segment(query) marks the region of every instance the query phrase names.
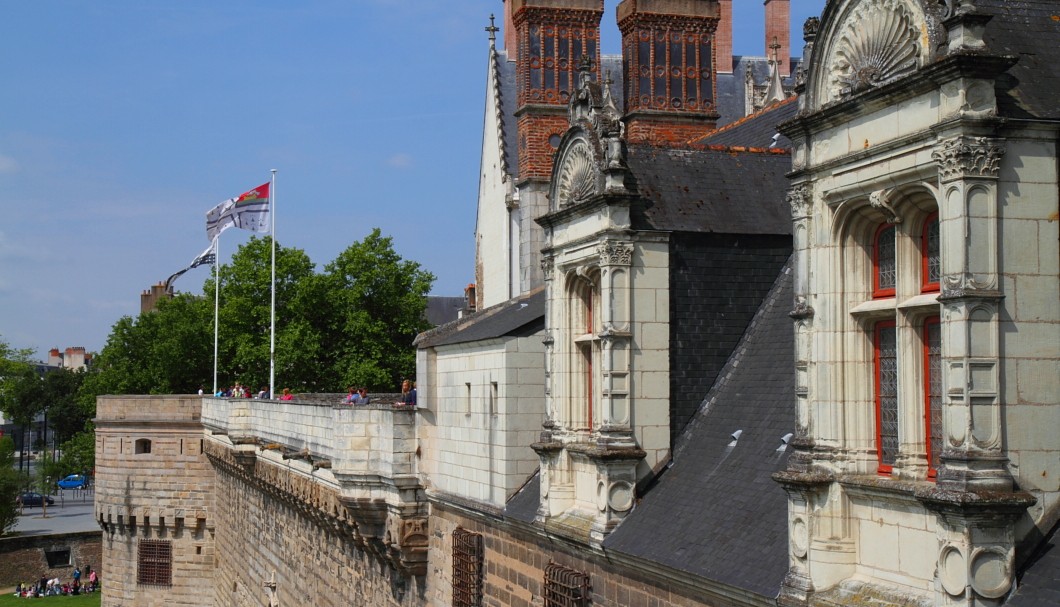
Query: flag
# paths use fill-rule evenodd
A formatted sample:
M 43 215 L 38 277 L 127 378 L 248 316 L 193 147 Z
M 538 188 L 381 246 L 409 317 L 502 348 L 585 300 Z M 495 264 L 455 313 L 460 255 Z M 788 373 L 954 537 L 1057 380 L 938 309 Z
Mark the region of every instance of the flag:
M 207 213 L 207 236 L 211 241 L 231 226 L 256 232 L 269 232 L 269 182 L 243 193 L 238 197 L 229 199 L 221 203 Z
M 174 281 L 189 270 L 204 265 L 211 265 L 216 263 L 216 255 L 214 251 L 214 245 L 212 242 L 211 245 L 191 262 L 187 267 L 170 276 L 165 282 L 165 287 L 167 291 Z

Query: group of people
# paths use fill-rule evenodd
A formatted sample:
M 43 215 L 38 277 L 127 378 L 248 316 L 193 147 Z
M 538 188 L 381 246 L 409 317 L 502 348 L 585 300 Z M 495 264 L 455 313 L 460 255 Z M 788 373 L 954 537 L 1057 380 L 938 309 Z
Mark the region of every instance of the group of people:
M 231 398 L 252 398 L 251 388 L 238 382 L 231 387 L 218 390 L 215 394 L 216 397 Z M 271 396 L 268 386 L 263 386 L 257 393 L 253 394 L 253 398 L 260 399 L 269 399 Z M 198 393 L 201 395 L 205 392 L 201 386 Z M 285 394 L 288 392 L 285 389 Z
M 352 385 L 348 390 L 348 394 L 343 402 L 347 404 L 358 405 L 364 405 L 369 404 L 370 400 L 367 394 L 367 389 L 363 387 L 359 388 L 354 388 Z
M 82 572 L 78 566 L 74 568 L 72 582 L 64 582 L 57 578 L 41 577 L 36 583 L 30 584 L 18 583 L 15 588 L 15 596 L 22 598 L 39 598 L 47 596 L 77 595 L 97 591 L 99 586 L 99 578 L 96 571 L 86 565 L 85 569 L 87 580 L 85 584 L 81 584 Z

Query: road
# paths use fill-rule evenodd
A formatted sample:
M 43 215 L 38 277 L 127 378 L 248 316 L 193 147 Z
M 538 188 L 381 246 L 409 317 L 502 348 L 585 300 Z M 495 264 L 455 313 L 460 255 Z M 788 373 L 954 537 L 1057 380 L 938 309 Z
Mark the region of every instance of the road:
M 24 536 L 54 534 L 99 530 L 99 526 L 94 518 L 93 509 L 94 491 L 64 490 L 53 496 L 55 503 L 47 508 L 47 518 L 43 516 L 42 508 L 37 506 L 24 508 L 23 513 L 18 519 L 12 531 L 16 534 Z

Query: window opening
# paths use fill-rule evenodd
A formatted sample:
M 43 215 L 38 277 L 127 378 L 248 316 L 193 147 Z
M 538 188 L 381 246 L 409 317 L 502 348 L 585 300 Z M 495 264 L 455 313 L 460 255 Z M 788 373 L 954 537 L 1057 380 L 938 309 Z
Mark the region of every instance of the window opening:
M 925 400 L 925 407 L 927 447 L 927 455 L 929 467 L 929 477 L 935 477 L 939 464 L 943 445 L 942 430 L 941 328 L 940 320 L 938 316 L 927 319 L 924 324 Z
M 61 549 L 45 550 L 45 556 L 49 568 L 65 567 L 71 565 L 71 550 L 68 548 Z
M 878 230 L 875 238 L 873 259 L 874 271 L 873 297 L 879 298 L 894 296 L 897 278 L 896 255 L 896 227 L 892 224 L 884 224 Z
M 152 450 L 151 440 L 147 439 L 137 439 L 135 442 L 135 454 L 150 454 Z
M 458 526 L 453 533 L 453 596 L 452 603 L 454 607 L 479 607 L 482 603 L 482 571 L 484 558 L 483 539 L 481 534 L 470 532 Z
M 544 591 L 545 607 L 583 607 L 589 605 L 590 587 L 590 580 L 588 574 L 574 570 L 556 563 L 551 563 L 546 567 Z
M 927 218 L 922 235 L 922 292 L 939 291 L 941 270 L 940 265 L 940 239 L 938 213 L 934 213 Z
M 137 585 L 156 586 L 171 586 L 172 580 L 172 546 L 169 540 L 158 540 L 142 539 L 138 541 L 137 570 Z
M 898 364 L 897 337 L 895 321 L 877 323 L 875 334 L 875 379 L 876 389 L 875 394 L 877 437 L 877 447 L 880 473 L 890 473 L 895 462 L 899 447 L 898 394 Z

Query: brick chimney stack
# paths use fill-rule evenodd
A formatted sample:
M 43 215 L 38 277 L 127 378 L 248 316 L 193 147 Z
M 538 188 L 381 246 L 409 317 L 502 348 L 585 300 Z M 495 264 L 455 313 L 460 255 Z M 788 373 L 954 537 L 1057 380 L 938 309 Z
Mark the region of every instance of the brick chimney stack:
M 618 24 L 622 35 L 623 63 L 627 66 L 625 76 L 625 107 L 628 139 L 632 142 L 647 141 L 663 144 L 682 143 L 713 130 L 718 116 L 715 107 L 715 36 L 721 13 L 720 1 L 716 0 L 623 0 L 617 8 Z
M 502 48 L 506 51 L 508 60 L 513 61 L 518 61 L 518 47 L 516 33 L 513 20 L 512 8 L 513 0 L 504 0 L 503 31 L 503 44 Z
M 732 0 L 719 0 L 720 15 L 715 38 L 716 73 L 733 73 L 733 29 Z
M 774 55 L 774 46 L 779 45 L 776 52 L 780 65 L 780 74 L 785 77 L 789 76 L 791 71 L 790 16 L 790 0 L 765 0 L 765 53 L 768 59 L 772 59 Z
M 578 84 L 578 67 L 584 55 L 591 56 L 594 71 L 599 78 L 600 50 L 600 20 L 604 11 L 604 0 L 506 0 L 506 11 L 510 10 L 518 48 L 517 79 L 517 103 L 519 174 L 521 181 L 536 180 L 546 182 L 550 179 L 555 146 L 568 127 L 567 106 L 571 92 Z

